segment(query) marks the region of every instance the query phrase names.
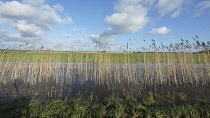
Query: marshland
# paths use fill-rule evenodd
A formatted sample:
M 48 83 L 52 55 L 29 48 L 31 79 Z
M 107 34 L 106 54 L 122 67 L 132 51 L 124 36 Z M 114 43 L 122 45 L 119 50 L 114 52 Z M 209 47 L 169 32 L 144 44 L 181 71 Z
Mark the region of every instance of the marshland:
M 174 44 L 167 46 L 162 45 L 158 46 L 153 39 L 153 43 L 148 47 L 143 47 L 138 51 L 124 51 L 129 49 L 128 45 L 120 52 L 113 52 L 107 51 L 108 47 L 101 45 L 97 48 L 95 52 L 74 51 L 44 50 L 43 46 L 35 50 L 31 50 L 28 43 L 18 46 L 29 50 L 9 49 L 0 51 L 0 111 L 8 116 L 17 115 L 28 117 L 118 117 L 169 117 L 173 116 L 180 117 L 198 117 L 203 116 L 208 117 L 210 114 L 210 63 L 210 43 L 197 41 L 193 43 L 184 40 L 180 43 Z M 13 114 L 9 114 L 12 110 L 16 110 Z M 18 103 L 17 106 L 13 104 Z
M 0 0 L 0 118 L 108 118 L 210 118 L 210 22 L 210 0 Z

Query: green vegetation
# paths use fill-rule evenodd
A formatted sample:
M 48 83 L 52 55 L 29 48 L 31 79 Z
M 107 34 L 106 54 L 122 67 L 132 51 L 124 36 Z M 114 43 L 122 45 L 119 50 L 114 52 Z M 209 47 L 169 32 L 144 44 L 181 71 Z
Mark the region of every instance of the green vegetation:
M 11 117 L 15 116 L 24 117 L 209 117 L 210 92 L 210 54 L 208 51 L 210 46 L 210 42 L 204 43 L 191 44 L 187 41 L 174 45 L 157 47 L 154 42 L 150 48 L 144 50 L 140 53 L 122 52 L 115 53 L 106 51 L 104 47 L 96 52 L 69 52 L 47 51 L 34 51 L 8 50 L 0 51 L 0 117 Z M 159 53 L 160 48 L 168 53 Z M 201 51 L 198 53 L 192 53 L 192 50 Z M 147 50 L 153 50 L 153 52 L 147 52 Z
M 147 118 L 162 117 L 166 118 L 187 117 L 210 117 L 210 104 L 194 101 L 194 103 L 171 104 L 167 106 L 165 105 L 158 104 L 152 101 L 150 97 L 146 97 L 139 101 L 135 99 L 127 97 L 128 98 L 123 99 L 119 97 L 115 96 L 111 96 L 106 98 L 103 102 L 89 101 L 82 98 L 81 97 L 73 99 L 59 100 L 55 100 L 43 101 L 35 99 L 19 98 L 1 103 L 0 106 L 0 113 L 2 118 L 5 117 L 9 118 L 12 117 L 20 117 L 24 118 L 33 117 L 53 117 L 57 118 L 61 117 L 66 118 L 74 117 L 85 118 L 101 118 L 105 117 L 114 118 Z
M 190 63 L 203 63 L 210 62 L 210 57 L 206 55 L 208 54 L 203 53 L 199 53 L 195 54 L 191 53 L 163 53 L 153 52 L 147 53 L 149 52 L 137 53 L 133 53 L 125 52 L 127 53 L 112 52 L 108 52 L 104 53 L 100 52 L 63 52 L 55 51 L 57 52 L 45 51 L 0 51 L 0 55 L 1 61 L 6 62 L 17 62 L 15 61 L 22 62 L 63 62 L 82 63 L 80 62 L 87 63 L 186 63 L 190 62 L 185 60 L 187 59 L 191 59 Z

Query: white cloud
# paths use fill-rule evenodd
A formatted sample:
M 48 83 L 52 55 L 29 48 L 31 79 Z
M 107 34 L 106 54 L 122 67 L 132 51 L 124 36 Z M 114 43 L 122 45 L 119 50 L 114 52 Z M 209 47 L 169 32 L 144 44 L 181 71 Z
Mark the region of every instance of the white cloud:
M 199 2 L 195 8 L 197 9 L 195 10 L 197 10 L 195 15 L 193 16 L 199 16 L 207 11 L 206 9 L 210 8 L 210 1 L 208 0 L 204 0 L 206 1 Z
M 21 21 L 14 22 L 12 25 L 16 30 L 20 32 L 22 37 L 42 37 L 43 35 L 43 34 L 40 30 L 40 28 L 33 24 L 30 24 L 25 21 L 21 20 Z
M 16 33 L 16 34 L 9 33 L 3 30 L 0 30 L 0 38 L 1 36 L 0 41 L 4 42 L 2 41 L 14 41 L 25 42 L 23 41 L 32 42 L 44 41 L 46 40 L 42 38 L 44 37 L 24 37 L 20 34 Z
M 67 34 L 65 33 L 61 35 L 61 37 L 66 38 L 70 38 L 71 36 L 71 34 Z
M 114 8 L 114 14 L 105 18 L 105 23 L 111 26 L 113 28 L 108 29 L 106 32 L 106 33 L 110 33 L 115 35 L 116 34 L 126 34 L 133 33 L 143 28 L 149 20 L 146 16 L 147 14 L 147 9 L 142 6 L 139 2 L 139 0 L 120 0 L 116 6 Z
M 18 34 L 10 34 L 5 31 L 0 29 L 0 38 L 1 36 L 0 41 L 10 41 L 18 39 L 19 39 L 22 37 Z
M 97 41 L 97 39 L 101 38 L 100 37 L 99 35 L 93 34 L 89 36 L 91 37 L 90 38 Z
M 42 4 L 43 4 L 45 0 L 23 0 L 24 5 L 25 4 L 28 4 L 32 6 L 42 6 Z
M 3 24 L 14 29 L 18 32 L 22 39 L 21 40 L 26 40 L 31 39 L 35 40 L 36 39 L 43 39 L 44 34 L 43 30 L 49 31 L 53 30 L 53 26 L 58 24 L 65 23 L 72 23 L 73 21 L 70 17 L 62 18 L 56 13 L 56 9 L 57 11 L 59 5 L 54 5 L 58 7 L 53 8 L 43 2 L 45 2 L 45 0 L 24 0 L 21 2 L 16 1 L 6 2 L 0 2 L 0 24 Z M 21 39 L 17 38 L 17 41 Z
M 61 12 L 62 10 L 63 12 L 64 8 L 62 5 L 58 4 L 57 4 L 53 6 L 54 9 Z
M 161 16 L 165 15 L 170 12 L 176 9 L 181 7 L 184 3 L 184 0 L 159 0 L 156 6 L 156 8 L 157 8 L 159 13 L 160 13 Z
M 176 37 L 172 35 L 170 36 L 163 36 L 163 39 L 170 39 Z
M 210 8 L 210 1 L 208 0 L 204 0 L 206 1 L 199 2 L 197 5 L 197 6 L 200 10 L 204 10 L 205 9 Z
M 83 38 L 79 38 L 81 39 L 74 40 L 73 43 L 83 46 L 87 46 L 90 45 L 90 42 L 87 41 Z
M 98 45 L 107 45 L 105 44 L 110 45 L 115 45 L 119 44 L 115 39 L 114 41 L 114 36 L 112 35 L 106 35 L 102 36 L 104 35 L 100 35 L 92 34 L 94 35 L 90 35 L 90 39 L 92 39 L 92 41 Z
M 94 42 L 96 39 L 99 40 L 104 43 L 109 42 L 116 43 L 116 41 L 114 41 L 114 36 L 116 35 L 123 34 L 127 34 L 134 33 L 143 28 L 149 20 L 150 19 L 146 16 L 147 14 L 147 9 L 141 5 L 141 0 L 119 0 L 114 8 L 114 14 L 110 16 L 106 16 L 105 21 L 105 23 L 111 26 L 111 28 L 109 28 L 101 34 L 97 37 L 99 38 L 94 37 L 90 37 Z
M 64 23 L 69 24 L 73 23 L 73 19 L 72 21 L 71 17 L 67 17 L 64 19 Z
M 151 30 L 148 34 L 150 35 L 159 34 L 166 34 L 171 31 L 171 30 L 165 27 L 160 27 L 162 28 L 155 28 Z
M 6 24 L 6 25 L 14 23 L 12 22 L 14 21 L 9 20 L 6 18 L 4 18 L 0 16 L 0 24 Z
M 28 4 L 23 4 L 16 1 L 13 1 L 9 2 L 4 2 L 6 3 L 2 2 L 0 5 L 0 15 L 1 17 L 10 18 L 20 19 L 23 18 L 33 18 L 35 16 L 40 14 L 40 10 L 39 10 L 35 7 L 31 6 Z
M 83 33 L 79 35 L 83 38 L 87 38 L 89 36 L 85 33 Z
M 70 30 L 75 31 L 82 31 L 86 29 L 84 28 L 73 28 Z
M 179 9 L 174 12 L 173 13 L 171 16 L 172 20 L 173 19 L 179 16 L 180 14 L 180 10 Z
M 145 0 L 144 3 L 145 5 L 150 7 L 154 5 L 156 1 L 157 0 Z

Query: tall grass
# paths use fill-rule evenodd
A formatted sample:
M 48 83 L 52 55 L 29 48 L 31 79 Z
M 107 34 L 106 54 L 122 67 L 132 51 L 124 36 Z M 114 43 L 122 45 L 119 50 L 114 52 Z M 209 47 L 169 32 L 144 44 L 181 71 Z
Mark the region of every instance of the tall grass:
M 137 99 L 147 96 L 151 96 L 159 103 L 173 103 L 183 101 L 187 101 L 202 100 L 210 102 L 210 63 L 209 42 L 206 43 L 197 41 L 191 44 L 187 41 L 182 40 L 182 42 L 177 44 L 172 44 L 169 46 L 157 46 L 156 42 L 153 39 L 151 46 L 147 50 L 144 46 L 138 53 L 131 52 L 106 52 L 107 48 L 104 46 L 98 47 L 95 52 L 87 52 L 75 51 L 71 52 L 47 51 L 43 51 L 43 46 L 35 51 L 12 50 L 8 49 L 0 52 L 0 97 L 9 98 L 19 96 L 26 96 L 35 97 L 43 99 L 66 98 L 71 97 L 82 96 L 89 99 L 98 98 L 102 99 L 113 94 L 118 94 L 125 97 L 125 96 L 130 95 Z M 193 51 L 204 51 L 202 52 L 193 54 Z M 128 44 L 123 50 L 129 50 Z

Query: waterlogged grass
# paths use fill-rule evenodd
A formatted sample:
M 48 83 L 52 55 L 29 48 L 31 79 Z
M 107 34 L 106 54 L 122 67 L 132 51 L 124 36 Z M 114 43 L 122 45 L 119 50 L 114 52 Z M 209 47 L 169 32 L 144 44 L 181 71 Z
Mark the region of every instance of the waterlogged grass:
M 190 63 L 206 63 L 210 62 L 210 58 L 208 54 L 202 54 L 182 53 L 160 53 L 156 52 L 146 53 L 127 53 L 129 52 L 121 53 L 117 53 L 112 52 L 112 53 L 108 52 L 104 53 L 100 52 L 89 52 L 91 53 L 83 52 L 61 52 L 41 51 L 0 51 L 0 61 L 7 62 L 54 62 L 85 63 Z
M 97 52 L 81 52 L 37 51 L 5 50 L 0 52 L 0 117 L 98 117 L 96 118 L 105 117 L 169 117 L 209 117 L 210 103 L 210 54 L 208 51 L 210 46 L 210 42 L 204 43 L 190 44 L 187 40 L 179 44 L 171 45 L 168 47 L 162 46 L 165 53 L 158 52 L 160 48 L 155 45 L 155 40 L 151 47 L 152 52 L 143 51 L 142 53 L 120 52 L 101 52 L 105 50 Z M 201 53 L 189 53 L 193 50 L 205 50 Z M 26 97 L 18 98 L 22 96 L 28 96 Z M 140 64 L 132 64 L 134 63 L 142 63 Z
M 80 118 L 103 118 L 107 117 L 112 118 L 147 118 L 162 117 L 166 118 L 189 117 L 210 117 L 210 104 L 201 102 L 194 101 L 194 103 L 171 104 L 167 106 L 161 105 L 154 102 L 150 97 L 146 97 L 138 101 L 135 99 L 127 97 L 128 98 L 123 99 L 119 97 L 115 96 L 111 96 L 106 98 L 103 102 L 91 101 L 86 100 L 81 97 L 73 99 L 58 100 L 54 100 L 42 101 L 38 99 L 34 99 L 28 100 L 30 99 L 24 97 L 4 102 L 0 104 L 0 113 L 2 118 L 5 117 L 9 118 L 12 117 L 20 117 L 24 118 L 33 117 L 52 117 L 73 118 L 77 117 Z

